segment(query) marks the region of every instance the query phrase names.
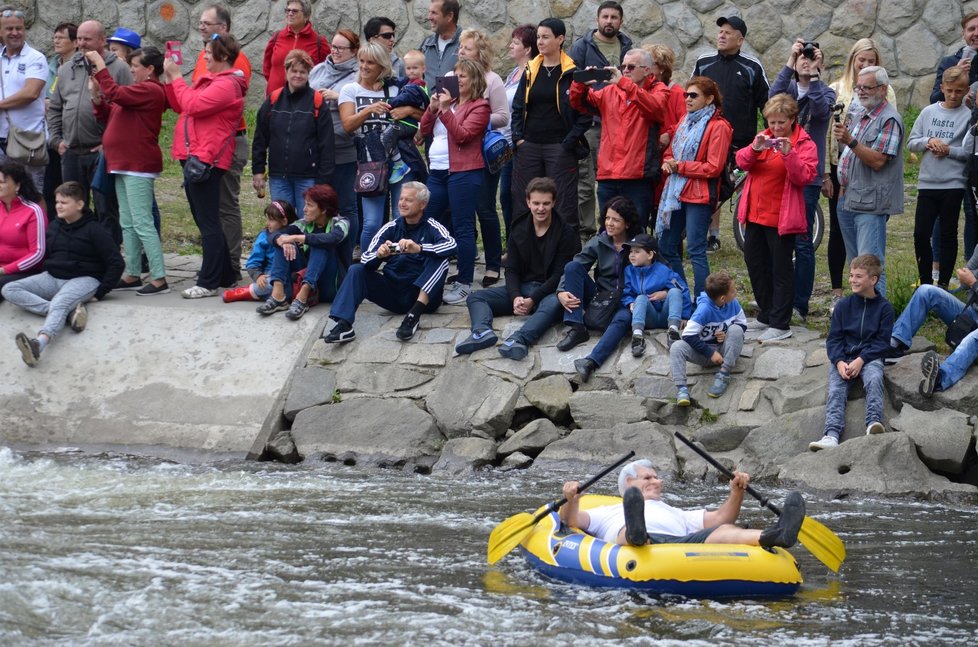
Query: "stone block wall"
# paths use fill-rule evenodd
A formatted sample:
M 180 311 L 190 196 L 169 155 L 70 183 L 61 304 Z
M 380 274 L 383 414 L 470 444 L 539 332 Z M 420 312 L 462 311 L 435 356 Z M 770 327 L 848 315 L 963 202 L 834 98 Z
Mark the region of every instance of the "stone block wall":
M 739 0 L 733 2 L 718 0 L 621 0 L 625 11 L 624 29 L 639 44 L 662 42 L 677 52 L 676 80 L 686 80 L 697 56 L 714 48 L 717 16 L 740 14 L 749 26 L 747 51 L 760 57 L 768 77 L 773 79 L 786 59 L 790 45 L 796 37 L 819 41 L 828 60 L 830 79 L 836 79 L 854 40 L 871 35 L 880 47 L 901 107 L 927 105 L 938 59 L 961 46 L 959 21 L 964 13 L 978 9 L 978 0 Z M 167 40 L 186 41 L 186 72 L 190 71 L 201 43 L 195 28 L 201 11 L 211 2 L 123 0 L 13 0 L 28 12 L 29 42 L 50 53 L 53 26 L 65 20 L 99 19 L 110 30 L 122 25 L 144 35 L 148 43 L 160 45 Z M 503 74 L 512 68 L 505 55 L 512 27 L 551 16 L 563 19 L 568 27 L 568 43 L 593 27 L 599 0 L 462 0 L 461 26 L 488 32 L 499 53 L 495 68 Z M 358 30 L 371 15 L 387 15 L 398 25 L 397 52 L 417 47 L 429 30 L 427 20 L 428 0 L 312 0 L 313 25 L 328 38 L 339 26 Z M 264 83 L 260 75 L 262 54 L 271 33 L 284 25 L 285 0 L 225 0 L 232 13 L 232 32 L 241 40 L 256 72 L 251 93 L 253 97 L 263 97 Z

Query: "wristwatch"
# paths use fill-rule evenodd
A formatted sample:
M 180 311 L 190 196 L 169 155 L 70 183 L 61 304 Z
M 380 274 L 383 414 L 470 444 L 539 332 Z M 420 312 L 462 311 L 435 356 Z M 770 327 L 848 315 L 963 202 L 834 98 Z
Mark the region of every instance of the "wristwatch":
M 855 150 L 859 143 L 854 137 L 847 145 L 850 149 Z

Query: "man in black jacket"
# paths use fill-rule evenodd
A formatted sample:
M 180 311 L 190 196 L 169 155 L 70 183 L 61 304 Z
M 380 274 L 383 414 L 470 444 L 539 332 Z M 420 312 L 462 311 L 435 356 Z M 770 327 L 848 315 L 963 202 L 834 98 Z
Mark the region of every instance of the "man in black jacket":
M 580 249 L 579 239 L 573 227 L 552 216 L 557 194 L 556 184 L 549 178 L 533 178 L 526 187 L 526 199 L 531 217 L 515 222 L 508 238 L 505 285 L 478 291 L 466 298 L 471 321 L 471 335 L 456 346 L 456 353 L 467 354 L 495 345 L 498 338 L 492 330 L 493 315 L 531 316 L 520 330 L 507 339 L 499 349 L 501 355 L 510 359 L 519 360 L 527 356 L 529 346 L 535 343 L 549 327 L 559 320 L 562 310 L 555 292 L 564 267 Z

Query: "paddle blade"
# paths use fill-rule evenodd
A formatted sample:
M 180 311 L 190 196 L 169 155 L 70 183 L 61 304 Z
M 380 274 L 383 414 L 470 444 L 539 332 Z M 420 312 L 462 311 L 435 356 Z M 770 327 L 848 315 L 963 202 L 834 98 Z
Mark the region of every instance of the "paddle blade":
M 846 556 L 846 549 L 841 539 L 825 525 L 816 520 L 806 516 L 803 521 L 799 534 L 799 540 L 814 556 L 831 570 L 837 573 Z
M 530 513 L 522 512 L 508 518 L 496 526 L 490 534 L 487 553 L 487 560 L 490 565 L 494 564 L 520 544 L 536 523 L 536 519 Z

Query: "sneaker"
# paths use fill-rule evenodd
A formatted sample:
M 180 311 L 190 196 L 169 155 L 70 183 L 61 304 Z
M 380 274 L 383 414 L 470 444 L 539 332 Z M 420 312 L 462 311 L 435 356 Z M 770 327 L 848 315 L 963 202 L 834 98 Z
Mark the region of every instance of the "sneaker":
M 931 277 L 934 284 L 938 284 L 940 277 L 940 273 L 939 269 L 932 269 Z
M 137 296 L 149 296 L 165 294 L 170 292 L 169 284 L 164 281 L 163 285 L 157 286 L 147 282 L 143 287 L 136 291 Z
M 639 488 L 633 486 L 628 488 L 623 495 L 623 502 L 625 526 L 625 538 L 629 545 L 640 546 L 648 543 L 648 534 L 645 517 L 645 501 Z
M 323 337 L 325 343 L 329 344 L 338 343 L 345 343 L 353 341 L 356 337 L 355 331 L 350 323 L 343 320 L 339 320 L 329 333 Z
M 261 315 L 266 316 L 270 315 L 274 313 L 290 309 L 290 306 L 287 300 L 278 300 L 270 296 L 266 301 L 266 302 L 256 307 L 256 312 Z
M 577 346 L 589 340 L 590 334 L 586 327 L 582 325 L 570 325 L 563 337 L 558 343 L 556 347 L 560 352 L 566 352 Z
M 676 402 L 678 406 L 683 407 L 687 407 L 691 405 L 691 401 L 689 392 L 688 387 L 684 386 L 677 388 L 677 395 Z
M 879 421 L 875 421 L 868 426 L 866 430 L 866 435 L 870 435 L 879 434 L 885 433 L 885 428 L 883 424 Z
M 413 338 L 419 327 L 420 321 L 419 315 L 411 313 L 408 313 L 402 321 L 396 332 L 396 337 L 402 341 L 407 341 Z
M 39 342 L 36 338 L 28 338 L 24 333 L 18 333 L 15 338 L 16 345 L 21 352 L 23 361 L 32 368 L 38 364 L 41 354 Z
M 461 305 L 465 303 L 467 298 L 471 292 L 471 285 L 458 282 L 455 282 L 452 287 L 443 294 L 443 302 L 449 305 Z
M 715 236 L 709 236 L 707 243 L 707 253 L 713 253 L 718 252 L 721 248 L 721 244 L 719 238 Z
M 119 291 L 132 290 L 136 290 L 140 289 L 143 285 L 142 280 L 137 278 L 135 281 L 128 282 L 124 280 L 120 279 L 114 290 Z
M 455 349 L 456 353 L 461 354 L 470 354 L 479 350 L 493 346 L 497 343 L 498 338 L 494 332 L 490 329 L 473 332 L 464 340 L 457 345 Z
M 299 319 L 310 310 L 306 302 L 304 302 L 296 298 L 292 302 L 285 314 L 286 318 L 290 320 L 295 321 Z
M 770 327 L 760 334 L 756 341 L 761 343 L 775 341 L 785 339 L 792 336 L 792 331 L 789 329 L 779 329 Z
M 81 333 L 85 328 L 87 324 L 87 309 L 84 303 L 78 303 L 69 315 L 68 320 L 69 327 L 76 333 Z
M 807 316 L 801 313 L 800 308 L 794 307 L 792 313 L 793 311 L 793 319 L 797 319 L 801 326 L 807 325 Z
M 708 391 L 708 396 L 712 398 L 718 398 L 724 394 L 728 387 L 731 378 L 729 373 L 718 372 L 715 376 L 713 384 Z
M 820 440 L 811 442 L 808 447 L 810 451 L 815 452 L 825 449 L 829 449 L 838 447 L 839 441 L 836 437 L 829 435 L 824 435 Z
M 646 342 L 643 333 L 633 333 L 631 344 L 631 352 L 633 356 L 637 358 L 643 356 L 646 350 Z
M 789 548 L 797 544 L 797 536 L 805 517 L 805 502 L 799 491 L 792 491 L 787 495 L 778 521 L 772 526 L 763 531 L 759 539 L 760 545 L 769 548 L 775 546 Z
M 667 337 L 670 343 L 680 340 L 681 335 L 678 326 L 673 324 L 674 325 L 669 325 L 667 332 Z
M 842 300 L 843 296 L 837 294 L 833 294 L 831 304 L 829 310 L 830 317 L 833 313 L 838 303 Z
M 749 319 L 747 325 L 746 330 L 749 332 L 754 332 L 767 330 L 769 327 L 769 325 L 757 319 Z
M 208 289 L 198 285 L 195 285 L 182 291 L 181 296 L 186 299 L 195 299 L 218 296 L 219 290 L 217 289 Z
M 505 341 L 498 349 L 499 354 L 505 358 L 518 361 L 524 359 L 528 353 L 528 346 L 515 338 L 510 338 Z
M 587 383 L 594 372 L 598 367 L 597 363 L 588 357 L 574 360 L 574 366 L 581 383 Z
M 923 376 L 919 384 L 918 389 L 919 393 L 927 397 L 932 396 L 939 376 L 940 368 L 940 359 L 936 352 L 932 351 L 928 351 L 923 356 L 921 362 L 921 369 Z

